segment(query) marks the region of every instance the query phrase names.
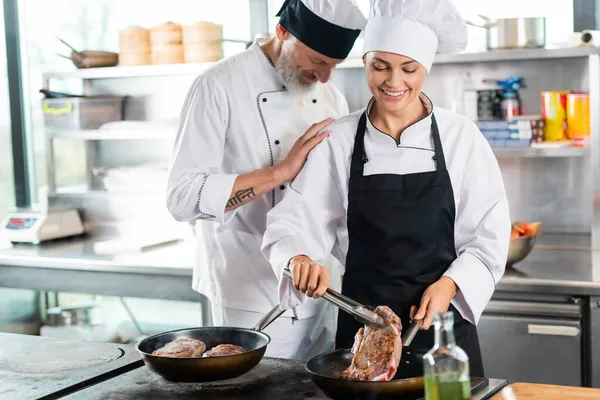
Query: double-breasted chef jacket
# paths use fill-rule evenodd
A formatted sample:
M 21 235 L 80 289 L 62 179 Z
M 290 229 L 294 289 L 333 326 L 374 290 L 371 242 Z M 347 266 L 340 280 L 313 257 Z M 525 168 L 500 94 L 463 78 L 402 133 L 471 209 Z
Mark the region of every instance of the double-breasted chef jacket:
M 266 213 L 281 200 L 288 188 L 287 183 L 232 211 L 224 212 L 237 176 L 275 165 L 285 158 L 297 139 L 313 124 L 330 117 L 336 118 L 348 113 L 347 101 L 331 82 L 317 82 L 304 93 L 291 93 L 283 85 L 285 79 L 278 76 L 276 68 L 256 42 L 246 51 L 221 61 L 198 77 L 188 94 L 182 113 L 169 173 L 167 206 L 177 220 L 200 220 L 197 231 L 198 249 L 192 287 L 211 300 L 213 318 L 220 324 L 240 326 L 254 325 L 262 315 L 278 305 L 278 278 L 261 252 L 262 237 L 266 228 Z M 333 59 L 345 59 L 367 20 L 352 0 L 286 0 L 277 14 L 281 26 L 297 40 L 317 53 Z M 277 357 L 304 359 L 333 347 L 333 337 L 335 330 L 335 311 L 332 306 L 314 301 L 288 311 L 266 329 L 272 339 L 266 354 Z M 339 283 L 340 272 L 331 257 L 332 273 Z
M 176 219 L 183 221 L 198 220 L 197 230 L 198 252 L 193 277 L 193 288 L 224 307 L 267 313 L 278 301 L 278 279 L 260 250 L 262 239 L 266 226 L 266 214 L 275 205 L 280 202 L 288 188 L 287 184 L 233 211 L 224 212 L 234 182 L 238 175 L 275 164 L 284 159 L 297 138 L 314 123 L 331 116 L 335 118 L 348 113 L 346 100 L 332 83 L 318 84 L 314 91 L 304 96 L 292 96 L 281 84 L 272 65 L 260 48 L 256 42 L 249 49 L 214 66 L 197 78 L 185 101 L 169 175 L 168 208 Z M 299 317 L 305 316 L 304 307 L 298 307 L 297 312 Z

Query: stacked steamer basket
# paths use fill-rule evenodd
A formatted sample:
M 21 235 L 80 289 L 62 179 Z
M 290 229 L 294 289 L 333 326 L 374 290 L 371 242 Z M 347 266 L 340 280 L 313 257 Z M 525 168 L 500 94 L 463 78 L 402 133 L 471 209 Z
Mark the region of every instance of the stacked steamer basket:
M 222 25 L 208 22 L 200 22 L 183 27 L 183 40 L 185 55 L 185 62 L 190 63 L 197 63 L 216 62 L 223 58 L 223 52 L 222 48 L 223 38 L 223 30 Z
M 152 64 L 169 64 L 184 63 L 184 50 L 182 42 L 182 25 L 172 22 L 167 22 L 165 24 L 152 28 L 150 33 L 151 51 L 151 58 Z
M 146 28 L 138 26 L 132 26 L 119 32 L 119 47 L 120 51 L 119 56 L 119 64 L 122 66 L 149 65 L 151 61 L 150 31 Z

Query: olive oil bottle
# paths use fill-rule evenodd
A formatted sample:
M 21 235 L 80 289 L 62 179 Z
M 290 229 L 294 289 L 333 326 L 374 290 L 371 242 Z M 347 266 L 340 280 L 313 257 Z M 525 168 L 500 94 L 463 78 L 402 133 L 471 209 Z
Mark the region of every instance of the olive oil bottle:
M 426 400 L 468 400 L 471 396 L 469 365 L 468 357 L 464 351 L 456 345 L 453 329 L 454 318 L 452 311 L 440 314 L 436 314 L 434 318 L 435 334 L 435 345 L 424 357 L 425 397 Z

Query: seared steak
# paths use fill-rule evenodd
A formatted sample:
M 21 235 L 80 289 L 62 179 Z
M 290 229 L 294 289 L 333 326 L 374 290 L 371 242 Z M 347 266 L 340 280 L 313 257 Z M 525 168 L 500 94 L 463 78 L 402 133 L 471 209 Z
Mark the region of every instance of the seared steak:
M 206 345 L 200 340 L 184 338 L 180 338 L 168 343 L 160 349 L 154 351 L 152 354 L 158 356 L 177 358 L 200 358 L 206 349 Z
M 360 328 L 355 337 L 355 341 L 351 351 L 354 355 L 351 365 L 343 372 L 342 378 L 352 380 L 381 381 L 388 381 L 393 378 L 397 370 L 400 360 L 402 351 L 401 332 L 402 327 L 400 319 L 388 306 L 378 306 L 375 311 L 384 318 L 387 326 L 379 330 L 368 327 Z
M 203 357 L 211 357 L 228 356 L 238 354 L 245 352 L 245 350 L 243 347 L 231 344 L 221 344 L 204 353 Z

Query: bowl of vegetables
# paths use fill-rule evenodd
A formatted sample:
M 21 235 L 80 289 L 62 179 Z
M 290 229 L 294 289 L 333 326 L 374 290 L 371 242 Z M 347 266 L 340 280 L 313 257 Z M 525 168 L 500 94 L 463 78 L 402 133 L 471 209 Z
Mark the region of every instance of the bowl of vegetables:
M 526 223 L 522 221 L 517 221 L 512 224 L 510 242 L 507 261 L 507 266 L 511 266 L 521 261 L 526 258 L 533 248 L 540 233 L 541 222 Z

